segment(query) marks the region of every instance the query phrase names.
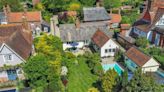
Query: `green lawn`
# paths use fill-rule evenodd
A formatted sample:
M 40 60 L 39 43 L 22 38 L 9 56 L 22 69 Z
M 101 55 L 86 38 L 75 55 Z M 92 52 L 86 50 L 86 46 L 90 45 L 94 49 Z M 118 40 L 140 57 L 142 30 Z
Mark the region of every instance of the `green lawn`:
M 84 58 L 80 58 L 79 60 L 78 58 L 78 65 L 74 64 L 69 65 L 68 85 L 67 84 L 68 90 L 68 92 L 87 92 L 88 88 L 89 88 L 93 85 L 91 84 L 97 81 L 96 80 L 99 78 L 95 75 L 94 75 L 91 73 L 89 68 L 85 62 L 85 59 Z

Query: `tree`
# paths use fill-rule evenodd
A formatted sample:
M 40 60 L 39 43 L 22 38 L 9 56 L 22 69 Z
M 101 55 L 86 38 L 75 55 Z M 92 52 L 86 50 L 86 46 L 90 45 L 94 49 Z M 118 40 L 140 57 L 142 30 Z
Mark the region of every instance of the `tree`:
M 113 92 L 113 89 L 116 85 L 116 79 L 118 75 L 117 74 L 115 71 L 116 70 L 111 69 L 113 70 L 109 70 L 103 75 L 101 81 L 102 79 L 102 87 L 104 91 L 105 92 Z
M 89 88 L 88 91 L 89 92 L 98 92 L 100 91 L 96 88 L 92 87 L 93 88 Z
M 55 54 L 54 50 L 55 52 L 56 50 L 61 52 L 62 50 L 62 43 L 60 39 L 58 37 L 51 35 L 49 35 L 49 36 L 45 34 L 40 37 L 35 39 L 34 38 L 34 43 L 36 50 L 38 53 L 42 53 L 48 56 L 53 56 L 50 58 L 53 58 Z
M 121 5 L 121 1 L 119 0 L 103 0 L 103 4 L 106 9 L 119 8 Z
M 134 75 L 130 82 L 129 82 L 127 86 L 124 90 L 123 92 L 162 92 L 162 87 L 161 89 L 160 85 L 158 85 L 150 75 L 145 75 L 147 74 L 142 73 L 141 69 L 137 69 L 139 70 L 135 71 Z
M 58 91 L 59 92 L 63 90 L 61 79 L 60 75 L 61 67 L 61 56 L 60 52 L 55 52 L 59 54 L 55 54 L 57 55 L 57 57 L 55 61 L 50 61 L 49 64 L 49 70 L 48 70 L 50 74 L 48 76 L 49 84 L 48 89 L 50 89 L 54 91 Z
M 68 8 L 68 10 L 72 11 L 76 11 L 80 10 L 81 5 L 78 3 L 71 3 Z
M 146 37 L 140 37 L 136 39 L 136 42 L 135 42 L 138 47 L 145 48 L 149 45 L 149 42 Z
M 118 50 L 115 55 L 114 58 L 114 60 L 120 62 L 124 62 L 124 58 L 123 53 L 121 50 Z
M 30 86 L 33 87 L 41 87 L 39 86 L 45 87 L 47 85 L 47 81 L 48 71 L 47 72 L 48 67 L 47 58 L 44 58 L 46 57 L 42 54 L 37 54 L 37 55 L 30 58 L 26 63 L 23 68 L 23 69 L 25 73 L 25 75 L 30 82 Z
M 0 10 L 2 11 L 4 5 L 9 5 L 12 12 L 13 11 L 19 11 L 23 10 L 23 6 L 21 4 L 20 0 L 0 0 Z
M 80 5 L 87 7 L 85 6 L 89 7 L 87 6 L 93 7 L 95 5 L 96 1 L 97 0 L 80 0 L 78 1 L 82 4 Z

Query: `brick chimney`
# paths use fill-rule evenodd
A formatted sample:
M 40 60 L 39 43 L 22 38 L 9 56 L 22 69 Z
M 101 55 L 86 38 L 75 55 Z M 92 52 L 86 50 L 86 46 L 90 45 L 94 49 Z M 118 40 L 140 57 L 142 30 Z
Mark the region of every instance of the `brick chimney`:
M 22 23 L 23 27 L 25 30 L 29 30 L 29 27 L 27 17 L 27 7 L 24 7 L 24 11 L 22 17 Z
M 10 6 L 8 5 L 4 5 L 3 8 L 3 12 L 4 12 L 7 17 L 8 15 L 11 11 Z
M 76 22 L 75 23 L 76 29 L 79 29 L 80 27 L 80 22 L 79 18 L 76 18 Z

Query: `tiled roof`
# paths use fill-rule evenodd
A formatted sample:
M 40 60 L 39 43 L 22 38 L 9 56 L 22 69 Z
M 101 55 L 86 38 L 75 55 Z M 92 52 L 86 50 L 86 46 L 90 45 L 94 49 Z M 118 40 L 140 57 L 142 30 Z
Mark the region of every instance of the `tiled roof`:
M 152 21 L 151 26 L 150 24 L 151 27 L 155 25 L 160 19 L 164 14 L 164 8 L 158 8 L 155 15 L 153 20 Z
M 149 33 L 150 25 L 148 24 L 145 24 L 141 25 L 135 26 L 136 28 L 142 31 L 147 33 L 148 31 Z
M 60 35 L 60 37 L 63 42 L 74 41 L 79 41 L 90 40 L 95 32 L 96 32 L 98 28 L 102 31 L 107 35 L 110 37 L 112 37 L 113 33 L 114 32 L 107 31 L 109 30 L 108 25 L 108 23 L 104 22 L 87 22 L 83 23 L 80 23 L 80 27 L 77 29 L 75 25 L 76 24 L 63 24 L 59 25 Z
M 121 29 L 128 30 L 126 29 L 130 29 L 130 24 L 121 24 L 120 27 L 121 25 Z
M 92 38 L 91 38 L 94 43 L 95 44 L 99 47 L 101 48 L 110 38 L 103 32 L 98 29 L 98 31 L 96 31 L 96 32 L 93 36 Z
M 41 16 L 41 12 L 40 11 L 36 11 L 34 12 L 26 12 L 28 13 L 20 12 L 13 12 L 9 13 L 8 18 L 9 23 L 18 23 L 22 22 L 22 18 L 26 13 L 27 18 L 27 21 L 30 22 L 41 22 L 41 18 L 42 20 Z
M 3 25 L 1 26 L 0 27 L 0 44 L 6 43 L 4 44 L 6 44 L 19 55 L 23 58 L 26 59 L 29 57 L 32 49 L 32 34 L 31 36 L 30 32 L 25 32 L 22 26 L 20 25 Z
M 119 14 L 109 14 L 110 17 L 111 15 L 111 23 L 120 23 L 121 21 L 121 15 Z
M 104 21 L 112 19 L 111 18 L 108 14 L 104 7 L 97 7 L 85 8 L 84 6 L 83 10 L 84 16 L 84 21 L 89 21 L 87 22 L 92 21 Z
M 136 64 L 141 67 L 147 62 L 149 61 L 151 57 L 150 57 L 142 52 L 140 50 L 133 46 L 134 47 L 132 47 L 124 54 Z

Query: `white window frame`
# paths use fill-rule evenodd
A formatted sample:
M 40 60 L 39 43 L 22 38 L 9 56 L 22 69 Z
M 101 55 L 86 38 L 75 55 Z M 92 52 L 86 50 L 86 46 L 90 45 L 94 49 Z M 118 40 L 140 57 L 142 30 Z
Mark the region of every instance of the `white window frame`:
M 13 58 L 12 54 L 7 54 L 3 55 L 3 57 L 5 62 L 12 61 L 13 59 Z M 11 60 L 6 60 L 5 56 L 7 55 L 11 55 Z

